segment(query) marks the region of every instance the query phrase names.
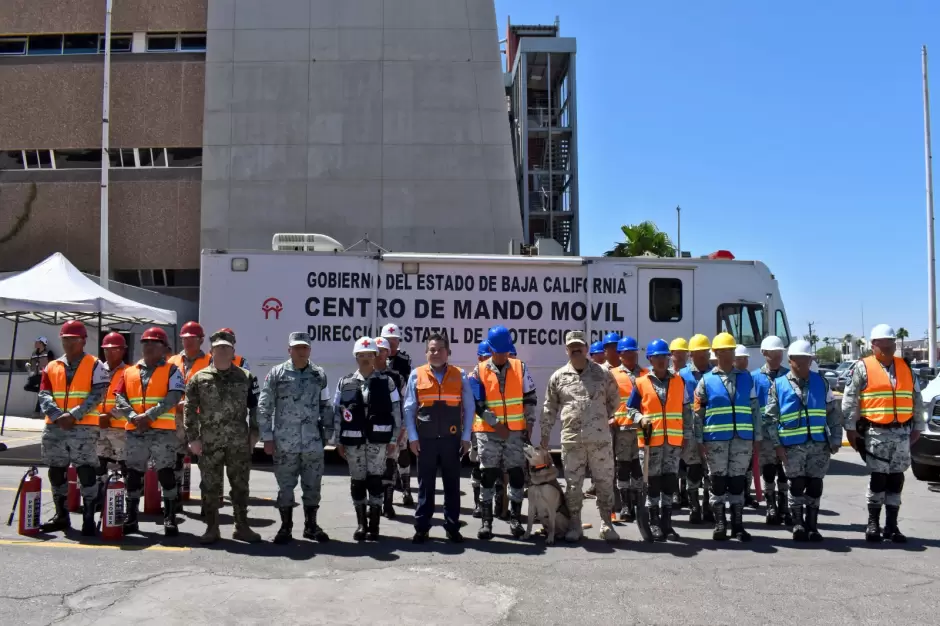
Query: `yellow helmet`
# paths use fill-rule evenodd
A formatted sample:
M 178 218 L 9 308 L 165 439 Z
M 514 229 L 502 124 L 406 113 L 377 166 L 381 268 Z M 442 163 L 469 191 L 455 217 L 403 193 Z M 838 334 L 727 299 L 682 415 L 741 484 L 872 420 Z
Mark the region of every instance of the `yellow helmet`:
M 701 334 L 696 334 L 690 339 L 689 346 L 689 351 L 694 351 L 709 350 L 710 348 L 709 339 L 705 335 Z
M 670 343 L 669 347 L 670 351 L 688 351 L 689 347 L 688 342 L 683 338 L 676 338 Z
M 727 349 L 736 349 L 737 343 L 732 335 L 726 332 L 722 332 L 715 336 L 711 345 L 712 350 Z

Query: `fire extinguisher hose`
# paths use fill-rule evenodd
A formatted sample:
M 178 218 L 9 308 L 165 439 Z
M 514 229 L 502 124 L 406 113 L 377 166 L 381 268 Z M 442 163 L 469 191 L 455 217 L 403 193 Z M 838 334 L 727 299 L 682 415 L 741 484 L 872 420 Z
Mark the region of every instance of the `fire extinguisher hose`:
M 10 515 L 8 519 L 7 525 L 11 526 L 14 519 L 16 510 L 24 484 L 26 479 L 32 476 L 38 475 L 38 469 L 36 466 L 32 466 L 26 471 L 19 484 L 14 499 Z

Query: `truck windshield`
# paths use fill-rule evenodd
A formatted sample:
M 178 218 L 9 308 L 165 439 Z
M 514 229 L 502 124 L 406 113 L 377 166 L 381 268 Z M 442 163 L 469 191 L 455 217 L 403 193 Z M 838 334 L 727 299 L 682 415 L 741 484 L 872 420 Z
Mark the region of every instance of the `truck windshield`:
M 755 303 L 720 304 L 717 311 L 717 332 L 726 332 L 731 334 L 739 344 L 747 346 L 758 346 L 764 336 L 764 322 L 763 306 Z

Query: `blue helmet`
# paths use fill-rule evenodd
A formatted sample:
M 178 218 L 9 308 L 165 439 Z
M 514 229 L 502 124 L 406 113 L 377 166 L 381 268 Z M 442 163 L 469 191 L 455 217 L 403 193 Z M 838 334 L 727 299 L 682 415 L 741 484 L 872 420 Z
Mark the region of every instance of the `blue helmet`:
M 618 342 L 617 347 L 618 352 L 631 351 L 638 351 L 638 344 L 636 339 L 628 336 L 629 337 L 625 337 Z
M 483 341 L 478 344 L 477 357 L 483 357 L 491 355 L 491 347 L 487 341 Z
M 511 352 L 514 348 L 510 332 L 505 326 L 494 326 L 489 329 L 487 341 L 491 348 L 492 354 L 507 353 Z
M 621 338 L 619 334 L 615 332 L 610 332 L 604 336 L 603 343 L 605 347 L 610 344 L 617 344 L 620 342 Z
M 590 346 L 589 354 L 592 355 L 596 354 L 600 354 L 604 352 L 604 345 L 602 341 L 594 341 Z
M 517 357 L 517 351 L 515 345 L 512 345 L 512 346 L 509 352 L 510 357 Z
M 647 359 L 654 356 L 669 356 L 671 353 L 668 344 L 662 339 L 654 339 L 648 344 L 646 354 Z

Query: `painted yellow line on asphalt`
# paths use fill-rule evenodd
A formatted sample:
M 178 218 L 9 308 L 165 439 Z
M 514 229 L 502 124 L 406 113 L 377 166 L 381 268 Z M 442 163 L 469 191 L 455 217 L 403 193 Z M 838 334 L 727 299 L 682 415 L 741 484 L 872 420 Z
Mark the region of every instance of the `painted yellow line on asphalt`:
M 199 499 L 201 497 L 199 492 L 191 492 L 190 501 L 183 503 L 185 504 L 192 501 Z M 250 498 L 258 500 L 269 501 L 273 501 L 276 499 L 267 497 L 257 496 L 250 496 Z M 9 491 L 16 492 L 18 489 L 18 487 L 0 487 L 0 491 Z M 44 489 L 42 493 L 47 494 L 51 494 L 51 490 Z
M 63 548 L 84 549 L 119 550 L 128 551 L 151 551 L 174 552 L 190 552 L 192 548 L 186 547 L 165 546 L 159 545 L 142 546 L 130 545 L 88 544 L 54 541 L 30 540 L 0 540 L 0 545 L 5 545 L 23 547 Z

